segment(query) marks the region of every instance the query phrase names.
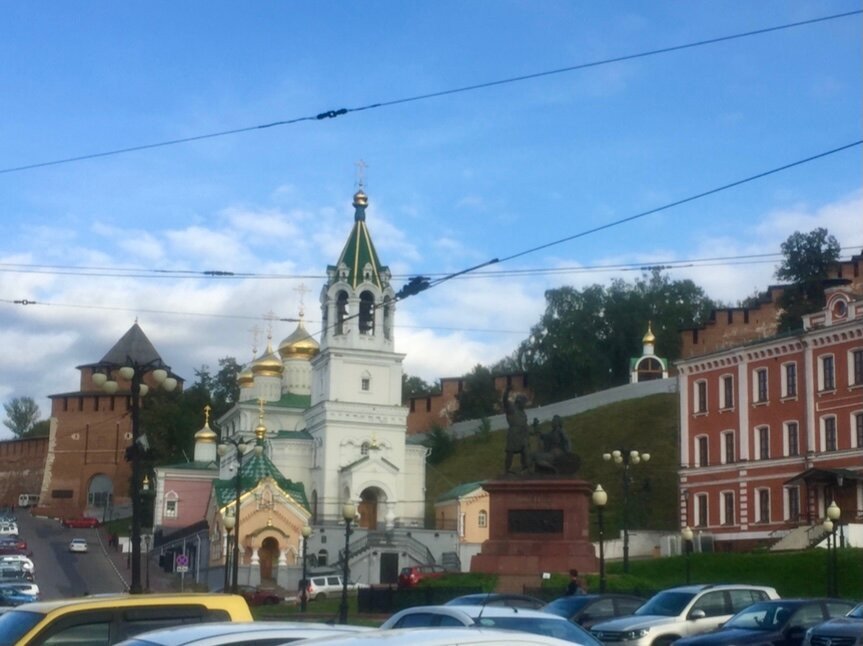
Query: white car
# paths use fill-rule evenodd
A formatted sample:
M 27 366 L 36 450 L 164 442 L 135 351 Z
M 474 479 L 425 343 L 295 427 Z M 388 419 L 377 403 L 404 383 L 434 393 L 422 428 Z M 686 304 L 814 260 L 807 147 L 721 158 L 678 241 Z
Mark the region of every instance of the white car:
M 314 576 L 310 577 L 309 590 L 309 598 L 314 600 L 337 596 L 341 594 L 343 588 L 341 575 L 327 575 L 325 576 Z M 354 592 L 360 588 L 368 588 L 368 584 L 352 582 L 348 582 L 347 588 L 349 592 Z
M 19 533 L 17 523 L 13 522 L 9 523 L 0 523 L 0 535 L 16 535 Z
M 120 643 L 116 646 L 224 646 L 246 644 L 278 644 L 302 640 L 352 634 L 373 629 L 356 626 L 300 622 L 228 622 L 206 623 L 161 629 L 143 633 Z
M 0 588 L 10 588 L 29 595 L 38 596 L 40 595 L 40 590 L 37 584 L 26 581 L 22 581 L 18 582 L 0 582 Z
M 68 548 L 70 552 L 84 553 L 88 552 L 88 544 L 86 539 L 82 538 L 73 538 L 70 542 Z
M 463 605 L 465 606 L 419 606 L 405 609 L 393 615 L 381 625 L 381 629 L 448 628 L 458 626 L 502 629 L 535 634 L 589 646 L 600 646 L 599 642 L 586 630 L 562 617 L 541 611 L 501 606 Z
M 321 644 L 321 646 L 397 646 L 403 644 L 413 646 L 467 646 L 484 645 L 507 646 L 572 646 L 570 642 L 542 635 L 516 631 L 470 627 L 455 628 L 376 630 L 358 633 L 353 635 L 316 640 L 308 643 Z
M 8 564 L 15 566 L 18 566 L 25 571 L 32 573 L 34 572 L 34 564 L 32 560 L 26 556 L 15 554 L 5 555 L 0 556 L 0 567 L 3 567 Z

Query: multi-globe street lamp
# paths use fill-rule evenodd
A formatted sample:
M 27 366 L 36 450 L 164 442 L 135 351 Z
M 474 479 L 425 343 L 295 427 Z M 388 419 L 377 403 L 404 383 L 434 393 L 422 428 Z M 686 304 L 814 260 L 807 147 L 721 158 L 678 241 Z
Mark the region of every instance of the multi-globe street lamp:
M 592 495 L 592 501 L 596 508 L 597 512 L 599 543 L 599 565 L 600 593 L 605 593 L 606 589 L 605 564 L 604 553 L 604 534 L 603 511 L 608 499 L 607 493 L 603 489 L 598 483 Z
M 304 525 L 301 532 L 303 538 L 302 561 L 302 578 L 300 586 L 300 596 L 301 612 L 306 612 L 307 608 L 309 584 L 308 586 L 307 569 L 308 547 L 309 538 L 312 532 L 312 528 L 308 525 Z
M 342 508 L 342 513 L 345 524 L 345 545 L 343 558 L 342 591 L 341 601 L 339 611 L 339 623 L 346 624 L 348 615 L 348 591 L 350 547 L 351 524 L 353 523 L 357 515 L 357 506 L 351 502 L 346 502 Z
M 229 592 L 230 580 L 229 574 L 230 570 L 230 552 L 231 548 L 232 530 L 234 529 L 236 517 L 230 513 L 225 513 L 223 516 L 223 524 L 226 531 L 224 576 L 223 592 Z
M 113 376 L 114 372 L 129 383 L 132 441 L 125 454 L 132 464 L 131 494 L 132 510 L 131 543 L 131 572 L 130 593 L 137 594 L 142 592 L 141 579 L 141 540 L 142 502 L 141 497 L 142 485 L 141 458 L 146 449 L 146 442 L 142 440 L 139 418 L 142 397 L 150 391 L 144 379 L 148 374 L 157 385 L 169 392 L 175 390 L 178 381 L 169 374 L 170 368 L 163 362 L 136 324 L 95 367 L 91 378 L 94 385 L 112 395 L 118 391 L 119 383 Z
M 235 523 L 232 560 L 231 591 L 236 594 L 238 590 L 239 555 L 240 531 L 240 507 L 243 488 L 241 470 L 243 456 L 253 449 L 256 455 L 260 456 L 264 449 L 263 444 L 259 441 L 253 444 L 242 437 L 236 439 L 223 438 L 217 448 L 218 455 L 223 458 L 227 455 L 231 447 L 235 448 L 237 465 L 235 476 L 235 498 L 234 502 L 235 516 Z
M 828 561 L 827 574 L 827 592 L 828 596 L 838 596 L 838 576 L 837 553 L 837 540 L 836 531 L 838 527 L 841 514 L 841 510 L 834 500 L 828 507 L 826 511 L 826 517 L 822 524 L 822 526 L 827 533 L 827 555 Z
M 691 582 L 691 577 L 690 556 L 692 549 L 692 544 L 694 535 L 692 530 L 687 524 L 681 531 L 681 536 L 683 543 L 682 545 L 684 554 L 685 566 L 685 581 L 688 586 Z
M 623 500 L 622 515 L 623 537 L 623 573 L 629 573 L 629 522 L 628 515 L 629 489 L 631 482 L 630 467 L 641 462 L 648 462 L 651 457 L 649 453 L 632 450 L 615 450 L 611 452 L 603 453 L 602 457 L 605 461 L 613 463 L 622 467 Z

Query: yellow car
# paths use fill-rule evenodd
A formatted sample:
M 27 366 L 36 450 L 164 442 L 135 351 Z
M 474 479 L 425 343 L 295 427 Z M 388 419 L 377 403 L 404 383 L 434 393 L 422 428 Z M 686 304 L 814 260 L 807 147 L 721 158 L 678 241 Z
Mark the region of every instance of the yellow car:
M 71 644 L 94 646 L 109 646 L 143 632 L 165 627 L 220 621 L 251 621 L 252 617 L 246 600 L 239 595 L 219 594 L 178 594 L 96 595 L 66 600 L 47 601 L 23 604 L 0 615 L 0 646 L 60 646 Z

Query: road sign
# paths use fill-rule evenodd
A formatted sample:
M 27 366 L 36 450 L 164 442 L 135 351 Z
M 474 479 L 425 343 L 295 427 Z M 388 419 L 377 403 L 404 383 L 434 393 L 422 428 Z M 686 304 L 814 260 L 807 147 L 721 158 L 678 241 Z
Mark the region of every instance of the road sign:
M 175 571 L 179 573 L 183 573 L 188 572 L 189 566 L 189 560 L 186 554 L 181 553 L 175 556 Z

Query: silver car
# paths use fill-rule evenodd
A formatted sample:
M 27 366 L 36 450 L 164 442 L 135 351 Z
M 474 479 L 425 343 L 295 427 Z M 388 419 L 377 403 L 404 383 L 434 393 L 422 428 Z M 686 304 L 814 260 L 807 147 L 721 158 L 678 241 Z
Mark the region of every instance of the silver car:
M 368 628 L 346 625 L 333 625 L 303 622 L 271 622 L 229 622 L 207 623 L 174 627 L 143 633 L 120 643 L 116 646 L 224 646 L 244 644 L 254 644 L 258 646 L 276 645 L 300 640 L 345 635 L 372 630 Z
M 631 616 L 595 624 L 591 629 L 594 636 L 608 646 L 667 646 L 677 639 L 714 630 L 739 611 L 756 602 L 780 598 L 775 588 L 740 584 L 720 585 L 707 584 L 677 587 L 662 591 L 653 596 Z

